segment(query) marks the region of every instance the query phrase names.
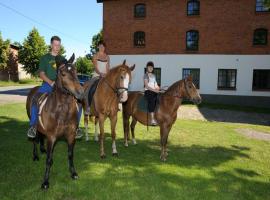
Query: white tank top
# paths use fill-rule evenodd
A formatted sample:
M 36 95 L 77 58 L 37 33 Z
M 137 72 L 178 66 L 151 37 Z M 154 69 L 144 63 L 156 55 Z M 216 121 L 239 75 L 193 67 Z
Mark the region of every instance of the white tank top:
M 105 61 L 98 59 L 97 62 L 97 67 L 99 71 L 99 72 L 104 73 L 108 72 L 106 71 L 106 67 L 108 62 L 107 60 Z M 101 75 L 99 74 L 95 71 L 94 70 L 93 77 L 97 77 Z
M 155 89 L 157 85 L 156 78 L 154 74 L 148 75 L 147 74 L 144 76 L 145 77 L 143 78 L 148 80 L 148 87 L 150 87 L 154 89 Z M 145 90 L 149 90 L 146 88 L 145 86 Z

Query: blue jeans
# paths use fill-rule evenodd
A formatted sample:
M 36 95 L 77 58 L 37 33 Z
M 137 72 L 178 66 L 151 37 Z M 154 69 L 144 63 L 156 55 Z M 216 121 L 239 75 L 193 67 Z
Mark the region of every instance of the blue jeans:
M 33 126 L 37 124 L 38 120 L 38 107 L 36 103 L 32 103 L 31 108 L 31 113 L 30 126 Z M 50 94 L 52 91 L 52 87 L 46 82 L 44 82 L 39 88 L 37 92 L 38 93 L 43 94 L 45 93 Z M 82 110 L 82 106 L 79 106 L 79 111 L 77 116 L 78 122 L 79 123 L 81 118 Z M 37 94 L 36 96 L 38 96 Z M 36 100 L 35 102 L 37 102 Z

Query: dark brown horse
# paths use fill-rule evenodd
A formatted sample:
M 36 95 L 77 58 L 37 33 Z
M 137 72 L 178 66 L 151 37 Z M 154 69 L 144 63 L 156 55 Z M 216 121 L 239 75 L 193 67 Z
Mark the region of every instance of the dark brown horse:
M 51 166 L 53 162 L 52 156 L 53 152 L 56 142 L 59 138 L 63 137 L 67 140 L 68 146 L 68 151 L 69 167 L 72 179 L 77 179 L 78 177 L 74 167 L 73 160 L 73 152 L 75 141 L 76 129 L 78 125 L 77 115 L 78 109 L 77 99 L 82 99 L 84 94 L 83 93 L 83 88 L 81 87 L 77 77 L 76 69 L 72 63 L 73 63 L 75 56 L 73 54 L 69 61 L 57 60 L 56 57 L 57 73 L 57 79 L 52 93 L 47 96 L 42 102 L 39 107 L 39 118 L 37 128 L 38 133 L 46 137 L 47 139 L 47 150 L 46 169 L 45 173 L 44 180 L 41 187 L 46 190 L 49 186 L 49 175 Z M 31 105 L 34 96 L 37 91 L 38 87 L 34 87 L 30 92 L 27 98 L 26 106 L 28 115 L 30 119 L 30 113 Z M 37 145 L 34 139 L 34 149 L 33 153 L 34 158 L 38 158 L 36 147 Z
M 90 109 L 95 113 L 91 113 L 91 115 L 95 115 L 96 119 L 95 123 L 99 122 L 100 132 L 99 136 L 100 144 L 100 154 L 101 158 L 105 158 L 104 143 L 104 123 L 107 117 L 109 117 L 111 124 L 112 148 L 112 155 L 116 156 L 118 153 L 116 147 L 116 141 L 115 143 L 116 133 L 115 131 L 117 120 L 118 104 L 124 102 L 128 99 L 128 87 L 130 83 L 131 79 L 131 71 L 134 71 L 135 65 L 129 68 L 126 64 L 125 60 L 122 65 L 117 66 L 111 69 L 105 77 L 101 78 L 99 82 L 91 105 L 93 109 Z M 84 120 L 86 129 L 86 133 L 88 136 L 88 115 L 85 115 Z M 84 106 L 84 110 L 86 109 Z
M 165 161 L 167 156 L 167 142 L 168 136 L 172 126 L 176 120 L 177 116 L 177 111 L 182 102 L 183 98 L 187 98 L 197 104 L 201 103 L 201 98 L 197 90 L 192 81 L 192 77 L 187 77 L 189 78 L 176 82 L 168 88 L 168 90 L 160 95 L 159 103 L 159 107 L 155 113 L 155 117 L 157 121 L 160 128 L 161 157 L 160 155 L 161 160 Z M 123 118 L 124 134 L 125 146 L 128 147 L 129 125 L 131 129 L 133 143 L 136 144 L 134 132 L 137 121 L 145 125 L 150 124 L 149 120 L 150 118 L 147 113 L 138 109 L 138 101 L 143 97 L 143 93 L 139 92 L 131 92 L 127 102 L 123 104 Z M 132 115 L 132 121 L 130 126 L 129 119 Z

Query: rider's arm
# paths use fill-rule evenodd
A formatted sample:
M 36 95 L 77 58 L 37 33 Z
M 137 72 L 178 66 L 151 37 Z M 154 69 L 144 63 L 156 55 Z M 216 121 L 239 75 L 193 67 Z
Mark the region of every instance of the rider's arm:
M 148 78 L 145 77 L 144 80 L 144 84 L 146 89 L 154 92 L 158 92 L 158 90 L 149 86 L 148 84 L 149 82 Z
M 54 83 L 54 81 L 50 80 L 46 75 L 44 71 L 40 71 L 39 73 L 39 77 L 44 81 L 48 83 L 48 84 L 52 86 Z

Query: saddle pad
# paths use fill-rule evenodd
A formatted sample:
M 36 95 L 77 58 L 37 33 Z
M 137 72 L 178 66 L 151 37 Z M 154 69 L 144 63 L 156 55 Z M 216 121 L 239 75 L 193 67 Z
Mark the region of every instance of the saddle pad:
M 146 98 L 144 97 L 146 96 L 141 95 L 143 96 L 139 97 L 137 105 L 138 109 L 142 112 L 148 112 L 148 103 Z M 156 101 L 156 104 L 155 111 L 157 111 L 159 107 L 159 97 L 160 99 L 159 94 Z

